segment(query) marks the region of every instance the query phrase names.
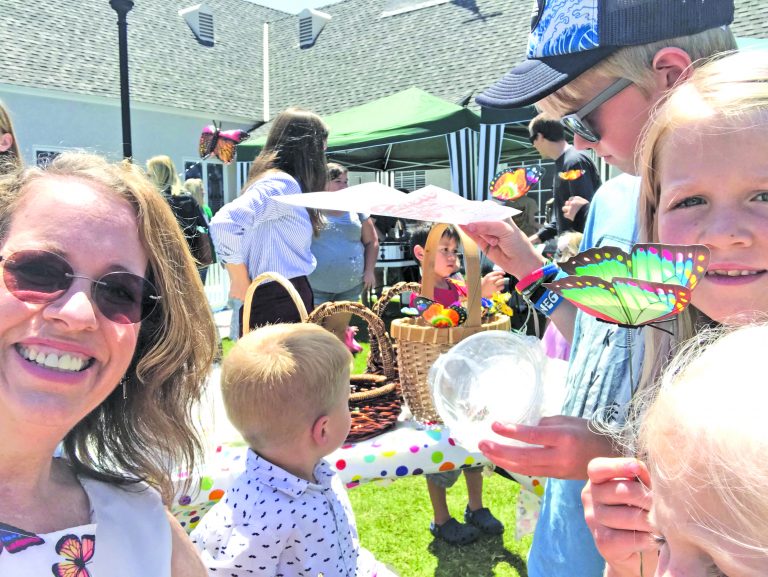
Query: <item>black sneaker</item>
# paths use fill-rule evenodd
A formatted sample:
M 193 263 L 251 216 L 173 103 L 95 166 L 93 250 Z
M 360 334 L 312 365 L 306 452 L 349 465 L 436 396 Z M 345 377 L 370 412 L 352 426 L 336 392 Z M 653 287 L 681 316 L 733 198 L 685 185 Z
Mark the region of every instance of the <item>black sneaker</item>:
M 502 535 L 505 529 L 503 524 L 497 519 L 493 515 L 488 508 L 482 508 L 471 512 L 468 505 L 463 516 L 466 524 L 474 526 L 486 534 L 493 535 Z

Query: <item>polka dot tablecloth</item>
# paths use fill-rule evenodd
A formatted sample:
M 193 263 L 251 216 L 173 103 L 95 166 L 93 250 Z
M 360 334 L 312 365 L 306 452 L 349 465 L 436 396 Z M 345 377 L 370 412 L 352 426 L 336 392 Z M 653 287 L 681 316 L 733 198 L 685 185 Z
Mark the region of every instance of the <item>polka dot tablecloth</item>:
M 346 444 L 326 458 L 349 489 L 365 482 L 387 483 L 401 478 L 457 469 L 487 463 L 481 454 L 467 452 L 452 439 L 447 428 L 441 425 L 427 426 L 411 421 L 399 422 L 395 428 L 374 438 L 352 444 Z M 180 493 L 171 510 L 188 533 L 195 527 L 204 513 L 223 497 L 233 478 L 244 470 L 247 448 L 241 441 L 219 445 L 213 454 L 208 455 L 201 473 L 192 475 L 190 493 Z M 528 492 L 521 490 L 517 505 L 517 535 L 523 535 L 532 531 L 538 514 L 538 499 L 543 493 L 543 480 L 513 475 Z M 179 487 L 187 480 L 188 475 L 178 475 Z

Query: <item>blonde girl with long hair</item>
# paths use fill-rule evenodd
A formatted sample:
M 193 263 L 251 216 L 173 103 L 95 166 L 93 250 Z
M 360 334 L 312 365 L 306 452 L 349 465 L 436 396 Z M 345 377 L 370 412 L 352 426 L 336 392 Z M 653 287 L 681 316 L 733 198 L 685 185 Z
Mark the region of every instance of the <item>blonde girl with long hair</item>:
M 695 71 L 689 81 L 680 85 L 656 113 L 647 128 L 642 148 L 641 237 L 646 240 L 671 244 L 705 244 L 711 252 L 709 268 L 692 295 L 691 306 L 678 317 L 673 335 L 652 329 L 645 332 L 646 348 L 640 394 L 652 396 L 660 374 L 680 345 L 690 341 L 705 327 L 714 324 L 738 326 L 768 315 L 768 172 L 763 155 L 768 148 L 768 52 L 755 51 L 734 54 L 712 61 Z M 652 575 L 659 544 L 653 539 L 648 517 L 651 480 L 645 472 L 638 474 L 635 459 L 595 459 L 589 466 L 590 483 L 583 494 L 586 517 L 599 549 L 608 562 L 608 576 L 626 576 Z M 729 577 L 739 577 L 751 573 L 728 573 Z M 635 411 L 631 418 L 639 420 L 641 411 Z

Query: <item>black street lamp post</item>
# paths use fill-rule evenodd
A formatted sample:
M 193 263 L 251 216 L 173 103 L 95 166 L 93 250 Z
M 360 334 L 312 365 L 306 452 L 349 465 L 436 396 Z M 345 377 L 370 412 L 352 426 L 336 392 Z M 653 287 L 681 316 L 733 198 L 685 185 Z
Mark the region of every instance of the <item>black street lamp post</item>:
M 129 87 L 127 41 L 127 13 L 133 8 L 134 2 L 131 0 L 110 0 L 110 6 L 117 12 L 118 18 L 119 59 L 120 75 L 121 101 L 122 130 L 123 140 L 123 156 L 127 159 L 132 159 L 132 153 Z

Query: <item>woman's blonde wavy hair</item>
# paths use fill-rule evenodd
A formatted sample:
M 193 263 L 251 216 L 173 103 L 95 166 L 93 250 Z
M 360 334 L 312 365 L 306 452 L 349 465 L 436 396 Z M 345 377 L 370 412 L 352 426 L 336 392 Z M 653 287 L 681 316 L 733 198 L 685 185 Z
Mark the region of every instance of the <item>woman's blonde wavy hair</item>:
M 81 153 L 62 153 L 45 168 L 33 167 L 0 176 L 0 244 L 5 242 L 14 216 L 22 205 L 32 182 L 49 177 L 77 178 L 108 194 L 127 201 L 135 211 L 140 239 L 149 259 L 147 277 L 157 288 L 162 299 L 150 317 L 142 321 L 134 357 L 124 377 L 125 394 L 117 381 L 111 394 L 64 437 L 64 452 L 77 473 L 108 482 L 122 484 L 142 480 L 157 488 L 168 505 L 175 493 L 171 473 L 177 468 L 191 471 L 201 453 L 202 445 L 192 422 L 192 408 L 200 398 L 210 367 L 217 353 L 217 332 L 197 270 L 179 226 L 167 203 L 138 167 L 127 162 L 112 165 L 99 156 Z
M 642 45 L 624 47 L 549 96 L 536 103 L 536 107 L 552 118 L 560 118 L 579 109 L 584 104 L 586 99 L 594 96 L 594 84 L 603 80 L 615 80 L 619 78 L 625 78 L 633 82 L 646 96 L 650 95 L 654 87 L 653 59 L 661 49 L 671 47 L 679 48 L 685 51 L 693 61 L 709 57 L 714 54 L 736 49 L 736 40 L 728 27 L 719 27 L 688 36 L 669 39 Z
M 147 175 L 149 179 L 161 193 L 176 196 L 183 194 L 184 190 L 174 164 L 170 157 L 166 155 L 159 155 L 151 158 L 147 161 Z

